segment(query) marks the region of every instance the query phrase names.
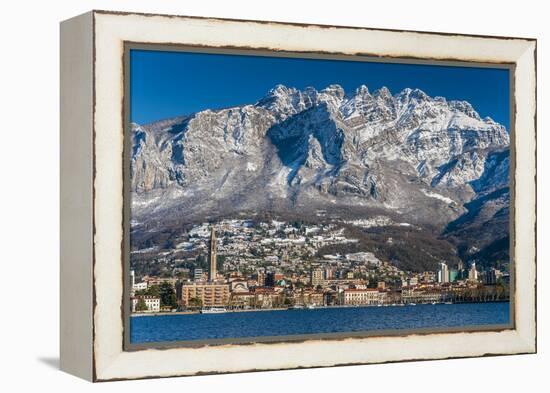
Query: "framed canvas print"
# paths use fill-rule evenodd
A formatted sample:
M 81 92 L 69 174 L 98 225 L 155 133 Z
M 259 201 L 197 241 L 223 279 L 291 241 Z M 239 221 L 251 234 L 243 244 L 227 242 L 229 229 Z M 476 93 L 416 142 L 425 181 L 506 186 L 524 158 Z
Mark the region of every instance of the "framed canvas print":
M 536 352 L 536 160 L 536 43 L 535 39 L 481 36 L 94 11 L 61 23 L 61 369 L 92 381 L 129 379 L 528 353 Z

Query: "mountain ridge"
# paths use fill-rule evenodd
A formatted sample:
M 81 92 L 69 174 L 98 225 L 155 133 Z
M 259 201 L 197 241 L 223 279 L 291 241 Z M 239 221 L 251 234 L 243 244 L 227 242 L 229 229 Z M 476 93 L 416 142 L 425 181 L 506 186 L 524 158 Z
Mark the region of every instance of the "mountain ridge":
M 255 103 L 219 109 L 210 109 L 144 126 L 132 124 L 132 156 L 131 171 L 132 213 L 136 223 L 160 222 L 167 217 L 190 221 L 240 212 L 270 211 L 287 213 L 297 209 L 304 214 L 313 214 L 316 209 L 328 207 L 337 214 L 368 215 L 375 210 L 386 210 L 388 214 L 401 216 L 410 223 L 433 227 L 444 233 L 449 224 L 463 216 L 471 217 L 467 203 L 508 186 L 509 167 L 509 135 L 504 127 L 488 117 L 482 119 L 469 102 L 429 96 L 421 90 L 407 88 L 394 95 L 384 87 L 371 93 L 364 84 L 350 94 L 338 85 L 330 85 L 321 90 L 306 88 L 302 90 L 277 84 Z

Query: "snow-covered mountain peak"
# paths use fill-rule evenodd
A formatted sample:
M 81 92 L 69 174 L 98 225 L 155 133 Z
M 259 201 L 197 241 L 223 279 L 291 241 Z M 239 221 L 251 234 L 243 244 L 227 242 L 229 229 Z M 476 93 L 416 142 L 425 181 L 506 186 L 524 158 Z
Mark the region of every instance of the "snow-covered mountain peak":
M 345 95 L 345 91 L 344 90 L 340 85 L 336 84 L 332 84 L 321 90 L 321 93 L 334 96 L 335 97 L 339 99 L 343 99 Z
M 300 194 L 314 204 L 326 198 L 337 198 L 334 203 L 366 203 L 381 207 L 407 208 L 406 192 L 421 198 L 427 197 L 420 189 L 434 188 L 434 192 L 456 201 L 478 192 L 488 193 L 506 183 L 508 161 L 493 154 L 508 151 L 509 136 L 504 127 L 489 118 L 481 119 L 473 107 L 466 101 L 448 101 L 441 97 L 432 98 L 420 89 L 405 89 L 394 95 L 385 87 L 371 92 L 364 84 L 348 95 L 340 85 L 330 85 L 320 90 L 310 87 L 299 89 L 278 84 L 256 103 L 221 109 L 207 109 L 188 116 L 142 126 L 133 124 L 132 190 L 144 198 L 165 190 L 180 190 L 169 194 L 179 198 L 174 204 L 186 200 L 182 193 L 207 198 L 212 192 L 220 198 L 238 198 L 232 194 L 245 187 L 268 193 L 266 201 L 292 196 L 291 201 L 298 201 Z
M 371 96 L 368 88 L 366 85 L 363 84 L 356 88 L 355 92 L 355 96 L 368 97 L 370 97 Z
M 277 84 L 255 103 L 220 109 L 206 109 L 193 114 L 144 125 L 132 124 L 132 155 L 131 168 L 132 212 L 138 221 L 162 223 L 179 218 L 186 222 L 224 215 L 267 212 L 286 215 L 314 216 L 317 209 L 328 210 L 336 217 L 367 217 L 372 214 L 399 215 L 415 225 L 444 227 L 461 216 L 472 206 L 481 211 L 506 211 L 509 179 L 509 134 L 504 127 L 489 117 L 481 118 L 471 104 L 465 101 L 449 101 L 442 97 L 431 97 L 421 90 L 407 88 L 393 94 L 385 87 L 370 92 L 365 84 L 346 94 L 341 85 L 330 85 L 322 89 L 308 87 L 301 89 Z
M 374 92 L 372 95 L 377 98 L 385 99 L 389 99 L 393 98 L 393 97 L 390 91 L 387 87 L 384 86 L 379 89 L 375 91 Z
M 470 103 L 466 101 L 455 100 L 448 103 L 450 108 L 455 111 L 461 112 L 465 114 L 469 117 L 473 118 L 477 120 L 481 120 L 480 116 Z
M 308 108 L 311 104 L 310 100 L 304 100 L 304 94 L 295 88 L 285 86 L 285 85 L 280 84 L 269 90 L 266 96 L 259 100 L 256 104 L 256 106 L 264 108 L 271 112 L 277 120 L 283 120 L 290 116 L 295 114 Z
M 268 91 L 268 95 L 282 96 L 286 96 L 294 94 L 298 92 L 299 91 L 295 88 L 291 87 L 287 87 L 286 85 L 281 84 L 277 84 L 277 85 Z
M 422 90 L 418 89 L 405 88 L 395 96 L 396 100 L 402 105 L 407 105 L 411 104 L 415 105 L 422 104 L 426 102 L 431 102 L 434 100 L 429 96 Z

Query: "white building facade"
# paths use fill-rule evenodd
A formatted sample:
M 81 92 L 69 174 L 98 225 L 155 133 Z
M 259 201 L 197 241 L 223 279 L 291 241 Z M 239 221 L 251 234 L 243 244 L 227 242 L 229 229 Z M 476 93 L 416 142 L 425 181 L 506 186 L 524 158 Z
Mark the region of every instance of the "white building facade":
M 160 299 L 159 297 L 149 296 L 134 296 L 136 297 L 132 297 L 132 312 L 136 312 L 137 307 L 140 300 L 142 298 L 145 303 L 147 310 L 140 311 L 142 312 L 159 312 L 160 310 Z

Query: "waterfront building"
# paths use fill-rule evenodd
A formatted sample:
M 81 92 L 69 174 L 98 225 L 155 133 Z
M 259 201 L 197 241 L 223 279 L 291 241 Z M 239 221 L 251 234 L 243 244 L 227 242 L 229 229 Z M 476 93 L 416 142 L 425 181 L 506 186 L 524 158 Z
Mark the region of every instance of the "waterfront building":
M 138 303 L 142 300 L 143 300 L 147 308 L 147 310 L 140 311 L 143 312 L 159 312 L 160 310 L 160 299 L 159 297 L 149 296 L 134 296 L 131 298 L 132 308 L 132 312 L 136 312 L 136 310 L 138 307 Z
M 209 258 L 209 281 L 213 281 L 216 280 L 217 274 L 217 242 L 215 228 L 212 224 L 210 236 Z
M 384 302 L 387 303 L 400 303 L 402 300 L 402 290 L 388 290 L 384 292 Z
M 366 289 L 346 289 L 341 292 L 341 303 L 345 305 L 365 305 L 380 304 L 380 298 L 378 289 L 368 288 Z
M 388 291 L 384 290 L 379 290 L 378 293 L 378 304 L 383 304 L 387 303 L 388 295 Z
M 339 296 L 337 291 L 330 289 L 323 293 L 323 303 L 326 305 L 337 305 L 339 300 Z
M 426 289 L 416 289 L 410 288 L 410 289 L 402 291 L 402 302 L 407 304 L 410 303 L 429 303 L 438 302 L 442 301 L 443 297 L 443 292 L 440 290 L 428 288 Z
M 377 284 L 377 288 L 380 290 L 385 290 L 386 288 L 386 283 L 383 281 L 379 281 Z
M 195 302 L 200 302 L 200 305 L 204 307 L 209 307 L 226 306 L 228 303 L 230 295 L 229 284 L 222 284 L 206 283 L 202 284 L 194 283 L 190 284 L 186 283 L 179 283 L 176 287 L 176 296 L 181 306 L 188 307 Z
M 325 304 L 324 301 L 325 301 L 323 291 L 318 291 L 314 289 L 301 289 L 303 290 L 296 291 L 290 294 L 291 301 L 294 305 L 305 306 L 313 305 L 314 306 L 320 306 Z
M 247 291 L 248 292 L 232 292 L 231 294 L 229 303 L 231 307 L 238 308 L 251 308 L 255 306 L 255 294 L 251 292 Z
M 404 299 L 408 297 L 411 297 L 414 291 L 414 288 L 409 286 L 402 286 L 401 289 L 401 298 Z
M 302 293 L 302 298 L 303 304 L 307 305 L 320 306 L 324 305 L 324 297 L 323 292 L 319 291 L 317 291 L 313 289 L 314 290 L 304 290 Z
M 281 292 L 276 292 L 274 288 L 268 287 L 258 287 L 254 289 L 254 307 L 259 308 L 269 308 L 280 307 L 283 302 L 283 296 Z

